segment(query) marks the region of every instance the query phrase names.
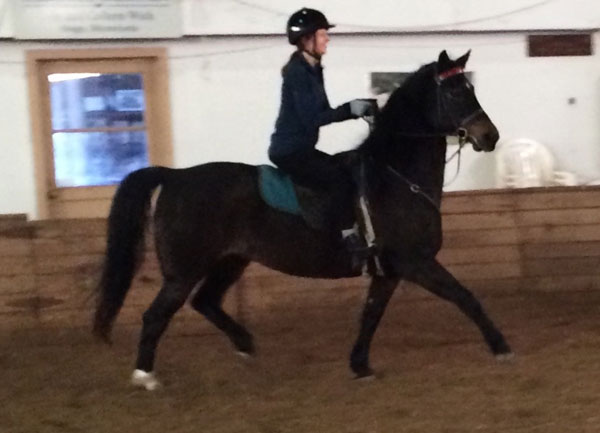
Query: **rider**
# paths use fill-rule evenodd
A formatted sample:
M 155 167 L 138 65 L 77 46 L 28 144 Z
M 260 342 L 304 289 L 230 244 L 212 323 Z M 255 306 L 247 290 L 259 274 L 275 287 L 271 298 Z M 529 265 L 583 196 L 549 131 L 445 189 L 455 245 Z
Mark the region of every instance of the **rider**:
M 341 229 L 343 239 L 349 234 L 357 235 L 353 227 L 354 221 L 339 221 L 340 217 L 347 212 L 339 212 L 340 205 L 351 202 L 353 183 L 351 172 L 345 169 L 330 155 L 316 149 L 320 127 L 332 123 L 374 114 L 375 106 L 372 100 L 355 99 L 336 108 L 331 107 L 325 91 L 321 58 L 326 52 L 329 40 L 328 29 L 334 27 L 321 12 L 313 9 L 303 8 L 291 15 L 287 23 L 287 35 L 289 43 L 296 46 L 296 50 L 282 69 L 283 80 L 280 109 L 269 149 L 269 156 L 272 162 L 289 174 L 296 183 L 314 189 L 327 191 L 332 200 L 326 215 L 336 233 Z M 356 239 L 352 239 L 351 246 L 356 243 Z

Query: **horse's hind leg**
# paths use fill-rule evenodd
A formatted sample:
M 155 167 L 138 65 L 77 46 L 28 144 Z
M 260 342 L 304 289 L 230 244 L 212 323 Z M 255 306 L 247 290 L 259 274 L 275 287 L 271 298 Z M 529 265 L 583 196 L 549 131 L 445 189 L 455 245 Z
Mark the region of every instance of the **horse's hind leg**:
M 512 357 L 512 352 L 504 337 L 484 311 L 480 303 L 471 292 L 463 286 L 440 264 L 435 259 L 426 264 L 416 267 L 413 272 L 406 276 L 407 279 L 416 283 L 436 295 L 455 304 L 466 315 L 473 320 L 480 330 L 484 338 L 491 350 L 500 361 Z
M 223 298 L 228 288 L 240 278 L 249 262 L 247 259 L 237 256 L 228 256 L 223 258 L 212 267 L 194 296 L 191 302 L 192 307 L 202 314 L 219 329 L 223 331 L 229 338 L 240 353 L 245 354 L 250 354 L 254 353 L 253 339 L 250 333 L 241 325 L 232 319 L 222 308 Z
M 194 282 L 178 282 L 165 280 L 163 286 L 147 311 L 143 314 L 143 326 L 139 344 L 136 368 L 131 381 L 136 385 L 147 387 L 146 389 L 151 390 L 157 387 L 158 383 L 154 377 L 152 371 L 154 366 L 155 354 L 159 339 L 166 329 L 173 315 L 182 307 L 194 286 Z
M 384 313 L 386 307 L 399 281 L 397 277 L 386 278 L 380 277 L 374 277 L 372 280 L 362 315 L 359 335 L 351 353 L 350 360 L 350 364 L 351 368 L 358 378 L 371 377 L 373 373 L 369 365 L 369 356 L 370 346 L 373 336 Z

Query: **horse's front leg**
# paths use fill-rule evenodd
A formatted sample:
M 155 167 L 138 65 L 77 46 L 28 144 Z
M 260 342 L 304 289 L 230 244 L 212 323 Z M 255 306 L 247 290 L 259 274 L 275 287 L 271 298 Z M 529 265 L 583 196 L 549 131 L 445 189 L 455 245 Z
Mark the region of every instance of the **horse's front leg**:
M 455 304 L 461 311 L 475 322 L 492 352 L 496 356 L 498 360 L 506 360 L 513 356 L 511 350 L 504 337 L 484 311 L 480 303 L 473 294 L 458 282 L 440 263 L 434 259 L 417 266 L 404 277 L 408 280 L 414 282 L 436 295 Z
M 353 372 L 360 378 L 371 376 L 373 372 L 369 365 L 369 351 L 372 338 L 383 315 L 386 307 L 400 279 L 399 277 L 373 277 L 368 293 L 361 319 L 360 329 L 358 337 L 350 356 L 350 365 Z

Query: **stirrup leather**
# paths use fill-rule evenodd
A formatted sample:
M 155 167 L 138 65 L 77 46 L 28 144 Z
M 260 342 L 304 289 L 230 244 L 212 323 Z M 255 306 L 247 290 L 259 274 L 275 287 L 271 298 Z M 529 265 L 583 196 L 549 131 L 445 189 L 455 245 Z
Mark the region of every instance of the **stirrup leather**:
M 359 209 L 360 209 L 364 225 L 364 236 L 368 250 L 373 252 L 372 256 L 377 276 L 383 276 L 384 272 L 377 254 L 376 255 L 377 248 L 376 241 L 376 237 L 371 218 L 369 210 L 368 200 L 365 195 L 360 195 L 359 200 Z M 368 274 L 367 263 L 365 263 L 363 269 L 363 274 Z
M 372 256 L 375 267 L 375 272 L 377 276 L 384 276 L 384 272 L 377 253 L 376 237 L 370 214 L 370 208 L 366 194 L 366 179 L 365 166 L 364 162 L 361 162 L 358 186 L 359 200 L 359 208 L 361 213 L 364 226 L 364 236 L 368 250 L 373 252 Z M 367 264 L 366 262 L 363 267 L 363 274 L 368 273 Z

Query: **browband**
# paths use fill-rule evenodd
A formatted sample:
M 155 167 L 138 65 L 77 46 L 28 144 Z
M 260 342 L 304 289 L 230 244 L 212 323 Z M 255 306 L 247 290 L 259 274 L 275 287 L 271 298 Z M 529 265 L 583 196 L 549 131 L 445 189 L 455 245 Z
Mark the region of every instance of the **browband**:
M 437 79 L 438 82 L 442 81 L 452 76 L 464 73 L 464 69 L 461 67 L 455 67 L 451 69 L 442 73 L 438 74 Z

